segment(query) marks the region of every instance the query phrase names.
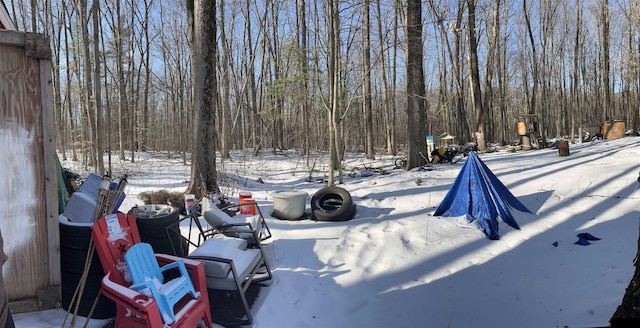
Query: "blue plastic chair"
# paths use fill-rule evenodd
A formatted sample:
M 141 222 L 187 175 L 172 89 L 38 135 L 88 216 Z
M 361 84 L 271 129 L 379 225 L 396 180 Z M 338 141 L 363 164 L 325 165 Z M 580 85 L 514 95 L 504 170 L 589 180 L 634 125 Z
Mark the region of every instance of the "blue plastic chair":
M 154 298 L 158 305 L 164 324 L 169 325 L 175 321 L 174 305 L 189 293 L 195 298 L 201 296 L 196 291 L 182 260 L 170 263 L 161 268 L 156 260 L 152 247 L 146 243 L 138 243 L 130 247 L 124 256 L 132 281 L 130 288 L 144 294 Z M 163 272 L 172 269 L 179 269 L 180 276 L 165 282 Z

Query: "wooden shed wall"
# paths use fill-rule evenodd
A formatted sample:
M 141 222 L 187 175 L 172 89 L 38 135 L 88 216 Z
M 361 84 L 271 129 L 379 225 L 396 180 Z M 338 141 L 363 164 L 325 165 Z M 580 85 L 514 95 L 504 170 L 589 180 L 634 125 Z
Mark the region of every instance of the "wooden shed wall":
M 0 31 L 0 114 L 3 118 L 0 122 L 0 171 L 5 178 L 5 183 L 0 190 L 0 227 L 4 240 L 4 250 L 9 259 L 2 269 L 9 300 L 36 297 L 38 289 L 60 284 L 59 239 L 58 235 L 57 180 L 55 162 L 54 123 L 54 111 L 52 98 L 51 55 L 48 40 L 38 34 L 9 31 Z

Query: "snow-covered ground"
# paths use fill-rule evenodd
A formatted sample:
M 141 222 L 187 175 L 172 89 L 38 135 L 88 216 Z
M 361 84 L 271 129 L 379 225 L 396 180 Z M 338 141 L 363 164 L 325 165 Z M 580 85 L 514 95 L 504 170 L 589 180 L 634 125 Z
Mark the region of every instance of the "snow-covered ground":
M 475 225 L 462 218 L 432 217 L 464 163 L 434 165 L 432 172 L 393 170 L 393 158 L 386 156 L 374 161 L 365 160 L 363 156 L 349 156 L 347 168 L 368 165 L 387 169 L 387 176 L 376 173 L 368 177 L 347 177 L 341 186 L 350 192 L 357 206 L 357 218 L 344 222 L 288 221 L 266 218 L 274 236 L 265 247 L 275 276 L 271 286 L 263 288 L 252 310 L 256 327 L 570 327 L 605 326 L 620 302 L 634 270 L 633 263 L 637 248 L 640 211 L 638 175 L 640 171 L 640 138 L 627 138 L 570 145 L 570 156 L 559 156 L 556 149 L 478 154 L 480 158 L 533 214 L 513 211 L 521 230 L 515 230 L 499 220 L 501 240 L 489 240 Z M 275 155 L 265 153 L 259 158 L 237 156 L 225 163 L 220 185 L 229 196 L 236 197 L 240 191 L 250 191 L 266 214 L 273 209 L 271 192 L 278 190 L 300 190 L 312 195 L 324 185 L 307 181 L 306 160 L 291 152 Z M 116 176 L 126 171 L 129 176 L 128 195 L 120 209 L 125 212 L 141 201 L 136 197 L 141 191 L 163 189 L 184 192 L 191 170 L 179 159 L 168 159 L 166 154 L 147 154 L 134 163 L 116 163 L 113 170 Z M 60 327 L 65 314 L 64 309 L 14 315 L 17 327 Z M 586 246 L 574 245 L 580 232 L 587 232 L 602 239 Z M 79 167 L 78 163 L 63 162 L 63 167 Z M 100 327 L 101 321 L 92 320 L 89 326 Z M 322 177 L 322 173 L 313 172 L 313 178 Z

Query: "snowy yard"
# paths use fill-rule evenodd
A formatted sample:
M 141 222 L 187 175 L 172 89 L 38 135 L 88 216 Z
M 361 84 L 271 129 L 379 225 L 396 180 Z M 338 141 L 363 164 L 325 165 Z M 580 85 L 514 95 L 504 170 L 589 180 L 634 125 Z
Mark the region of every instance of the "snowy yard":
M 390 174 L 346 178 L 342 187 L 350 192 L 357 206 L 357 218 L 347 222 L 285 221 L 267 217 L 273 236 L 265 247 L 274 273 L 273 284 L 262 289 L 253 309 L 256 327 L 565 327 L 605 326 L 620 302 L 634 270 L 633 263 L 637 248 L 640 211 L 640 193 L 637 180 L 640 169 L 640 138 L 629 137 L 570 146 L 570 156 L 560 157 L 556 149 L 478 154 L 482 161 L 533 214 L 513 211 L 521 230 L 515 230 L 499 220 L 501 240 L 489 240 L 475 225 L 462 218 L 442 218 L 431 216 L 444 197 L 464 162 L 435 165 L 431 172 L 393 170 L 393 158 L 384 155 L 372 165 L 386 169 Z M 265 154 L 258 158 L 238 156 L 224 163 L 224 171 L 234 176 L 221 179 L 220 186 L 234 198 L 241 191 L 250 191 L 266 213 L 271 213 L 273 207 L 270 193 L 277 190 L 300 190 L 312 194 L 324 185 L 306 181 L 305 160 L 292 153 L 275 155 Z M 129 174 L 128 195 L 120 209 L 125 212 L 140 201 L 136 196 L 142 191 L 160 189 L 184 191 L 191 170 L 178 159 L 167 159 L 165 154 L 151 154 L 134 163 L 117 164 L 114 169 L 116 176 L 125 171 Z M 14 315 L 17 327 L 60 327 L 65 310 Z M 574 245 L 580 232 L 587 232 L 602 239 L 586 246 Z M 353 155 L 347 161 L 348 168 L 370 162 Z M 79 163 L 62 162 L 65 168 Z M 92 324 L 97 327 L 101 324 L 93 319 Z

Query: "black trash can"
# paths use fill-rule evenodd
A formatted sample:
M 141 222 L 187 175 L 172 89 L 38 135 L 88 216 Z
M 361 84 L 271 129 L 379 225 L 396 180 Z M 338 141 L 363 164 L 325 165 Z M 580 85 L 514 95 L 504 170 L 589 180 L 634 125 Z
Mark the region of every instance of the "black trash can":
M 105 275 L 98 255 L 94 249 L 85 284 L 81 297 L 76 296 L 74 301 L 74 294 L 84 272 L 90 242 L 93 223 L 72 223 L 62 214 L 59 219 L 61 275 L 61 294 L 62 308 L 70 312 L 74 312 L 76 304 L 78 304 L 78 315 L 88 317 L 92 306 L 100 290 L 102 279 Z M 115 302 L 101 294 L 91 317 L 95 319 L 105 319 L 114 317 L 116 312 Z

